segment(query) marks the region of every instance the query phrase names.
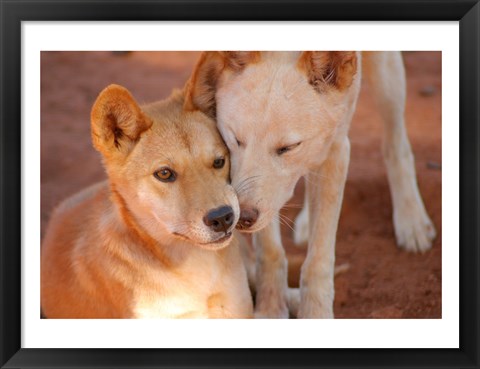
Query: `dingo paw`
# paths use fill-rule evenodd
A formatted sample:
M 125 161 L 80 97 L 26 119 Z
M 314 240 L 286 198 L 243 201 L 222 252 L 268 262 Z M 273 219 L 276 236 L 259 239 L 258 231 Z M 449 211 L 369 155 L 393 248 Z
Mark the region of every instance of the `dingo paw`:
M 416 211 L 418 212 L 413 212 L 401 214 L 394 214 L 394 225 L 397 244 L 400 248 L 410 252 L 418 252 L 423 253 L 430 249 L 433 241 L 436 235 L 435 227 L 425 211 Z
M 300 306 L 298 311 L 297 318 L 302 319 L 333 319 L 334 317 L 333 310 L 333 306 L 327 306 L 323 304 L 318 303 L 318 301 L 304 301 Z
M 333 308 L 334 293 L 333 284 L 329 287 L 325 288 L 309 288 L 305 286 L 301 290 L 301 299 L 298 311 L 297 318 L 302 319 L 334 319 Z

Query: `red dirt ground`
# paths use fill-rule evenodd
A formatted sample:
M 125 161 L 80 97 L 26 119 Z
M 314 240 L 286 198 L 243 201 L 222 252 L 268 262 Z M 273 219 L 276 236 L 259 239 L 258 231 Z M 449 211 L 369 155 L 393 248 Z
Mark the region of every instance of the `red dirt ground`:
M 368 86 L 364 86 L 353 121 L 350 135 L 352 144 L 350 168 L 337 237 L 337 264 L 349 263 L 350 269 L 336 277 L 335 314 L 337 318 L 442 318 L 441 292 L 442 279 L 441 258 L 442 235 L 441 214 L 441 52 L 408 52 L 404 54 L 408 81 L 408 98 L 406 112 L 408 130 L 415 156 L 419 186 L 427 209 L 436 227 L 438 235 L 431 250 L 422 255 L 409 254 L 398 249 L 395 244 L 391 215 L 392 211 L 387 179 L 380 148 L 382 129 L 381 120 L 368 93 Z M 105 178 L 99 155 L 92 147 L 90 139 L 89 112 L 98 93 L 110 83 L 120 84 L 128 88 L 139 102 L 149 102 L 168 96 L 172 88 L 183 86 L 199 53 L 171 52 L 135 52 L 121 55 L 108 52 L 43 52 L 41 58 L 41 222 L 43 234 L 53 207 L 63 199 L 90 184 Z M 284 225 L 282 232 L 290 263 L 290 285 L 298 285 L 298 271 L 305 252 L 293 247 L 291 230 Z M 290 204 L 302 204 L 303 183 L 299 183 Z M 284 214 L 293 220 L 299 209 L 285 209 Z

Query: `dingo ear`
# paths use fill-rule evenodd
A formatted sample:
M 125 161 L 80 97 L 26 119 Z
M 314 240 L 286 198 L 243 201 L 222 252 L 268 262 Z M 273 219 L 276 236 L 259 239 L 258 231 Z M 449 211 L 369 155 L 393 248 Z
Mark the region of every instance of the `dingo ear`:
M 152 122 L 142 112 L 140 108 L 127 89 L 118 85 L 110 85 L 101 92 L 95 102 L 91 112 L 91 129 L 93 145 L 99 151 L 106 157 L 109 157 L 120 154 L 124 156 L 130 152 L 139 138 L 141 133 L 150 128 Z
M 352 84 L 354 76 L 357 71 L 357 56 L 355 51 L 308 51 L 303 52 L 298 62 L 298 67 L 302 70 L 306 72 L 310 83 L 318 92 L 325 92 L 328 88 L 333 87 L 340 91 L 347 89 Z
M 220 53 L 225 61 L 226 66 L 232 70 L 236 72 L 240 72 L 249 64 L 258 62 L 260 59 L 260 51 L 224 51 Z
M 216 118 L 216 104 L 215 97 L 218 81 L 223 70 L 229 70 L 235 73 L 239 73 L 250 63 L 257 62 L 260 58 L 260 52 L 248 51 L 223 51 L 219 52 L 211 51 L 202 53 L 198 62 L 190 79 L 187 83 L 185 93 L 185 102 L 184 106 L 186 111 L 199 110 L 212 118 Z

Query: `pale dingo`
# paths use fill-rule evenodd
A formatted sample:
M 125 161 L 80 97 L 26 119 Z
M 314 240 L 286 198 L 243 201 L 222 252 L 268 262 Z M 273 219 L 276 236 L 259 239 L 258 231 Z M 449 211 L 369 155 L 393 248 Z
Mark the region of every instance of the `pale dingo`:
M 257 252 L 256 302 L 255 313 L 257 317 L 287 317 L 287 265 L 280 238 L 278 212 L 292 195 L 296 183 L 302 176 L 306 177 L 306 200 L 295 226 L 295 238 L 297 243 L 308 241 L 308 254 L 301 271 L 299 301 L 298 318 L 333 318 L 335 239 L 349 161 L 350 146 L 347 134 L 359 93 L 362 74 L 370 83 L 385 123 L 383 150 L 393 202 L 393 218 L 397 244 L 408 251 L 423 252 L 429 249 L 435 234 L 435 229 L 426 211 L 417 186 L 414 162 L 404 123 L 404 112 L 406 92 L 404 67 L 400 52 L 311 51 L 303 52 L 207 52 L 202 54 L 190 81 L 192 106 L 217 119 L 217 125 L 231 153 L 231 170 L 232 184 L 238 192 L 241 214 L 238 227 L 246 232 L 254 232 L 253 239 Z

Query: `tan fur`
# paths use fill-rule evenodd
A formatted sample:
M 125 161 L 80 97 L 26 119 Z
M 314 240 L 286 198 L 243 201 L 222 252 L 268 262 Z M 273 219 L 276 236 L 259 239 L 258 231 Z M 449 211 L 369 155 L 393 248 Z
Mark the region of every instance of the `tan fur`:
M 202 113 L 184 111 L 184 92 L 177 91 L 167 100 L 139 107 L 128 91 L 120 86 L 111 85 L 100 94 L 92 110 L 91 118 L 93 144 L 102 154 L 109 180 L 93 186 L 66 200 L 53 212 L 42 247 L 41 262 L 41 303 L 43 312 L 47 318 L 250 318 L 253 314 L 252 300 L 237 241 L 208 227 L 202 219 L 208 211 L 226 205 L 233 207 L 235 218 L 232 229 L 238 219 L 239 208 L 237 198 L 229 182 L 228 152 L 212 120 Z M 167 165 L 177 173 L 176 181 L 169 183 L 160 182 L 152 173 Z M 212 167 L 213 161 L 220 156 L 226 157 L 226 165 L 221 169 Z
M 256 222 L 245 231 L 254 232 L 253 239 L 257 249 L 256 317 L 288 317 L 287 299 L 298 295 L 287 290 L 287 266 L 279 232 L 278 211 L 292 195 L 296 182 L 305 175 L 307 186 L 305 205 L 295 224 L 295 239 L 299 244 L 308 241 L 308 255 L 302 267 L 300 286 L 300 302 L 294 304 L 300 318 L 333 318 L 335 245 L 337 227 L 348 168 L 350 147 L 347 134 L 356 105 L 363 73 L 371 86 L 385 122 L 385 135 L 383 148 L 393 200 L 395 231 L 398 245 L 408 251 L 423 252 L 429 249 L 435 234 L 435 229 L 425 210 L 416 182 L 413 157 L 405 128 L 403 114 L 405 103 L 405 75 L 400 52 L 307 51 L 303 52 L 255 52 L 254 63 L 241 63 L 241 68 L 233 71 L 223 66 L 236 64 L 229 59 L 237 55 L 223 52 L 206 52 L 202 56 L 192 76 L 199 76 L 209 70 L 209 81 L 214 81 L 207 88 L 200 77 L 190 80 L 192 94 L 188 97 L 191 107 L 204 111 L 215 111 L 218 127 L 231 153 L 231 170 L 232 184 L 237 190 L 241 209 L 255 210 L 259 213 Z

